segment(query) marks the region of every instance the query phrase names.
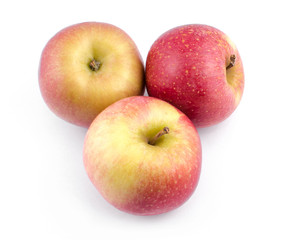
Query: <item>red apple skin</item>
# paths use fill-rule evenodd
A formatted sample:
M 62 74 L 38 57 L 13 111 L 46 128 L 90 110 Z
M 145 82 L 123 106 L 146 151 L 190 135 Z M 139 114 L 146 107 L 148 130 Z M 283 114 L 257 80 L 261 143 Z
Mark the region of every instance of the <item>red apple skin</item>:
M 212 26 L 193 24 L 177 27 L 166 32 L 157 39 L 152 46 L 148 54 L 146 64 L 146 83 L 149 96 L 157 97 L 170 103 L 181 110 L 192 120 L 196 127 L 207 127 L 219 123 L 231 115 L 238 105 L 241 99 L 244 87 L 244 75 L 242 62 L 237 48 L 225 34 Z M 234 54 L 236 58 L 234 66 L 226 70 L 226 68 L 230 63 L 230 56 Z
M 144 91 L 144 71 L 143 62 L 139 52 L 133 40 L 122 30 L 117 27 L 110 24 L 97 22 L 86 22 L 73 25 L 66 28 L 57 33 L 46 45 L 42 53 L 39 68 L 39 86 L 44 100 L 50 109 L 59 117 L 71 123 L 84 127 L 88 127 L 97 115 L 108 106 L 121 99 L 130 96 L 143 95 Z M 100 61 L 101 65 L 98 71 L 91 70 L 89 64 L 92 59 Z
M 106 200 L 121 211 L 137 215 L 155 215 L 170 211 L 182 205 L 193 193 L 197 185 L 200 174 L 202 157 L 200 139 L 195 127 L 188 117 L 170 104 L 162 100 L 150 97 L 138 96 L 140 97 L 130 97 L 119 101 L 106 108 L 92 123 L 87 133 L 84 145 L 84 163 L 87 174 L 97 189 Z M 170 131 L 152 147 L 147 140 L 165 126 L 169 127 Z

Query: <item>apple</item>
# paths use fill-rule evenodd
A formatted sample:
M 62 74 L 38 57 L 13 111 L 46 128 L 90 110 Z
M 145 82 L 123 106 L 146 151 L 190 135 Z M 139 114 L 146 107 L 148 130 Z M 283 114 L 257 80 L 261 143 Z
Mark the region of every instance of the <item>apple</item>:
M 143 95 L 144 89 L 144 71 L 143 62 L 139 52 L 133 40 L 122 30 L 117 27 L 106 23 L 92 22 L 86 22 L 67 27 L 56 34 L 46 45 L 42 53 L 39 70 L 39 83 L 42 96 L 49 107 L 56 115 L 69 122 L 81 126 L 88 127 L 97 115 L 108 106 L 117 101 L 126 97 L 138 95 Z
M 237 107 L 241 99 L 244 87 L 244 75 L 242 61 L 238 51 L 233 42 L 221 31 L 213 27 L 205 25 L 192 24 L 176 27 L 166 32 L 157 39 L 153 44 L 148 54 L 146 64 L 146 83 L 149 96 L 157 97 L 170 103 L 181 110 L 192 120 L 196 127 L 207 127 L 218 123 L 227 118 Z
M 89 128 L 85 139 L 83 156 L 86 172 L 96 188 L 107 201 L 120 210 L 137 215 L 153 215 L 167 212 L 180 206 L 191 196 L 197 185 L 201 168 L 201 145 L 198 133 L 194 125 L 186 115 L 168 103 L 159 99 L 143 96 L 136 96 L 123 99 L 111 105 L 98 115 Z

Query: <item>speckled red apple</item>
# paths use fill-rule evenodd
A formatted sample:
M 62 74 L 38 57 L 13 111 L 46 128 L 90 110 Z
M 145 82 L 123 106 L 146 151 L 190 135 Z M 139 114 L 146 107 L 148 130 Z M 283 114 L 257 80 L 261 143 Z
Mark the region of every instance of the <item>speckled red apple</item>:
M 210 26 L 194 24 L 182 26 L 172 29 L 165 33 L 156 40 L 152 46 L 149 52 L 146 63 L 146 82 L 149 95 L 155 97 L 162 99 L 172 104 L 186 114 L 193 122 L 198 127 L 207 127 L 218 123 L 227 118 L 237 107 L 241 99 L 244 87 L 244 75 L 242 61 L 238 51 L 236 47 L 230 39 L 224 33 L 217 29 Z
M 191 196 L 197 185 L 201 167 L 201 146 L 199 137 L 195 127 L 186 115 L 165 101 L 150 97 L 130 97 L 119 101 L 105 109 L 94 121 L 88 130 L 84 146 L 84 164 L 89 177 L 95 186 L 106 200 L 120 210 L 137 215 L 154 215 L 170 211 L 180 206 Z
M 49 108 L 57 115 L 63 119 L 77 125 L 88 127 L 97 115 L 109 105 L 123 98 L 143 94 L 144 86 L 144 69 L 141 57 L 135 44 L 129 36 L 122 30 L 110 24 L 94 22 L 87 22 L 70 26 L 57 33 L 46 45 L 42 53 L 39 72 L 39 82 L 42 95 Z

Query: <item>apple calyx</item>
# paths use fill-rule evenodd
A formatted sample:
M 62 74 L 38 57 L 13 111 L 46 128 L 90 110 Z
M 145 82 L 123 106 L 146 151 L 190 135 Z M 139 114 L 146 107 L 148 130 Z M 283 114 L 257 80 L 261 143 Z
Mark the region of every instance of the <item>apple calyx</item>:
M 226 67 L 226 71 L 227 70 L 231 68 L 235 65 L 236 56 L 233 54 L 230 56 L 230 62 L 228 66 Z
M 89 63 L 90 70 L 91 69 L 93 71 L 98 71 L 101 65 L 102 64 L 98 61 L 94 59 Z
M 155 135 L 152 139 L 148 141 L 148 144 L 153 145 L 155 145 L 156 141 L 162 136 L 169 133 L 169 128 L 167 127 L 165 127 Z

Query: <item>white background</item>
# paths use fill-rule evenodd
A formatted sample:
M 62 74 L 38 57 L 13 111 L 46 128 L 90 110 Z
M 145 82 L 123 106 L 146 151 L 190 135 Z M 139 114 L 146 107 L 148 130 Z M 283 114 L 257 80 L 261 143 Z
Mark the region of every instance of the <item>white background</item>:
M 202 240 L 215 239 L 286 239 L 296 239 L 296 129 L 295 125 L 296 85 L 295 71 L 296 67 L 296 20 L 293 1 L 204 1 L 160 1 L 111 1 L 16 1 L 2 1 L 0 8 L 0 94 L 1 114 L 0 187 L 0 239 L 130 239 L 198 239 Z M 235 113 L 221 124 L 205 129 L 199 129 L 203 150 L 203 162 L 201 178 L 195 193 L 183 206 L 166 214 L 149 217 L 133 216 L 115 209 L 100 196 L 87 177 L 82 162 L 82 150 L 86 129 L 69 124 L 58 118 L 47 108 L 39 92 L 38 79 L 38 65 L 42 49 L 54 34 L 66 26 L 85 21 L 99 21 L 111 23 L 123 29 L 134 39 L 145 61 L 150 47 L 159 35 L 173 27 L 190 23 L 201 23 L 211 25 L 225 32 L 236 43 L 244 63 L 246 84 L 243 99 Z

